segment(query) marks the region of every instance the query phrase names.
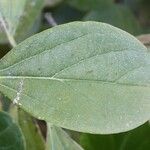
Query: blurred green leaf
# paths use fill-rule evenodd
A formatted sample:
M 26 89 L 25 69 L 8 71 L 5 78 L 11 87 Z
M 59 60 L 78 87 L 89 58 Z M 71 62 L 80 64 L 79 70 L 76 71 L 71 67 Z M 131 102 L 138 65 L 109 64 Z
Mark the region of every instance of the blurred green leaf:
M 150 24 L 150 0 L 124 0 L 124 4 L 128 6 L 138 17 L 138 18 L 140 22 L 142 26 L 143 24 L 144 30 L 143 28 L 144 32 L 145 33 L 150 33 L 145 31 L 149 30 Z
M 86 134 L 82 134 L 80 138 L 80 142 L 84 149 L 87 150 L 100 150 L 98 149 L 105 150 L 149 150 L 150 148 L 150 127 L 148 123 L 146 123 L 146 124 L 140 127 L 129 132 L 119 134 L 111 135 L 98 135 Z
M 18 120 L 21 129 L 24 135 L 26 143 L 26 150 L 44 150 L 45 148 L 45 143 L 41 133 L 37 124 L 33 118 L 28 114 L 22 110 L 20 108 L 18 111 L 18 118 L 19 122 Z
M 132 9 L 130 10 L 137 11 L 135 10 L 139 9 L 139 7 L 141 0 L 124 0 L 123 3 L 130 8 Z
M 43 6 L 43 0 L 12 0 L 14 1 L 6 0 L 2 0 L 0 1 L 0 5 L 1 23 L 3 19 L 3 23 L 4 22 L 8 33 L 13 37 L 14 37 L 17 42 L 19 42 L 27 37 L 36 31 L 37 31 L 36 25 L 38 23 L 34 24 L 39 18 L 40 13 Z M 0 37 L 0 43 L 6 43 L 7 41 L 6 35 L 5 35 L 2 23 L 1 24 Z M 32 33 L 31 31 L 32 29 Z
M 87 150 L 116 150 L 115 145 L 115 141 L 113 135 L 98 135 L 86 134 L 82 134 L 80 138 L 80 142 L 84 149 Z
M 72 6 L 80 10 L 85 11 L 96 9 L 103 8 L 109 5 L 113 4 L 113 0 L 68 0 L 68 3 Z
M 83 150 L 74 140 L 70 138 L 68 134 L 60 128 L 55 126 L 51 126 L 48 122 L 48 128 L 47 143 L 47 150 Z
M 8 114 L 4 113 L 5 112 L 0 112 L 0 149 L 3 150 L 25 150 L 24 142 L 24 138 L 23 137 L 20 129 L 19 128 L 13 121 Z
M 52 14 L 58 25 L 59 24 L 68 23 L 68 22 L 81 20 L 83 18 L 84 14 L 84 13 L 81 12 L 76 9 L 69 6 L 69 5 L 64 4 L 60 6 L 53 11 L 53 14 Z
M 150 128 L 149 123 L 146 124 L 140 127 L 135 130 L 128 132 L 124 137 L 124 139 L 120 148 L 122 150 L 149 150 L 150 148 Z
M 9 99 L 2 94 L 0 94 L 2 106 L 2 110 L 5 111 L 9 111 L 9 109 L 11 102 Z
M 0 60 L 0 91 L 6 95 L 17 104 L 28 112 L 41 119 L 61 127 L 78 131 L 93 133 L 116 133 L 126 131 L 134 128 L 144 123 L 149 119 L 150 107 L 150 69 L 147 50 L 146 47 L 135 38 L 126 32 L 107 24 L 96 22 L 75 22 L 63 25 L 60 25 L 31 37 L 20 44 Z
M 102 10 L 101 9 L 96 11 L 96 10 L 90 12 L 85 16 L 84 20 L 98 21 L 108 23 L 124 30 L 132 34 L 137 35 L 141 32 L 141 30 L 140 26 L 138 22 L 132 13 L 128 8 L 121 5 L 113 5 L 111 6 L 106 8 Z

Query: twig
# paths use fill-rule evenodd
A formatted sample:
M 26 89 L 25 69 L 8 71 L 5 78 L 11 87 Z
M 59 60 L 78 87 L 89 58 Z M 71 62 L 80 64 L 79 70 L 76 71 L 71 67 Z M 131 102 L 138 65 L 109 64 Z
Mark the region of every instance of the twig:
M 50 25 L 54 27 L 55 26 L 57 25 L 56 21 L 53 19 L 55 18 L 53 18 L 51 13 L 45 13 L 45 18 Z

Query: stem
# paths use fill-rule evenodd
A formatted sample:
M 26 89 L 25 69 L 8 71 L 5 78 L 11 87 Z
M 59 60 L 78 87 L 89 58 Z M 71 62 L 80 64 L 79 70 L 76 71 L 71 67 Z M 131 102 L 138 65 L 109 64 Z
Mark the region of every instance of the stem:
M 53 17 L 52 18 L 52 14 L 50 13 L 46 13 L 45 16 L 46 19 L 49 24 L 54 27 L 55 26 L 57 26 L 57 24 Z
M 0 11 L 0 22 L 1 22 L 4 29 L 7 37 L 9 41 L 9 42 L 13 48 L 14 47 L 17 45 L 16 41 L 15 41 L 13 36 L 12 36 L 7 28 L 5 21 L 4 22 L 4 18 L 1 13 Z
M 54 145 L 53 141 L 52 128 L 53 126 L 49 123 L 47 121 L 47 132 L 46 145 L 46 150 L 51 150 L 49 149 L 54 150 Z

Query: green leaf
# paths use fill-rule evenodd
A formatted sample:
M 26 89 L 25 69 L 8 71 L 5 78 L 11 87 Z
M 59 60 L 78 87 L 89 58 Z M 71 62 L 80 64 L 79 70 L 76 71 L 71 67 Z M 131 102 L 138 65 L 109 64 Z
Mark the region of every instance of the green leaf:
M 149 123 L 146 124 L 140 127 L 135 130 L 131 131 L 127 133 L 126 134 L 124 137 L 124 141 L 123 139 L 120 149 L 123 150 L 146 150 L 150 149 L 150 128 Z
M 33 119 L 30 115 L 23 111 L 24 110 L 19 109 L 18 112 L 19 116 L 18 118 L 19 122 L 18 120 L 21 129 L 24 135 L 26 143 L 26 150 L 44 150 L 45 148 L 45 143 L 39 128 L 35 120 L 33 120 Z
M 116 133 L 126 131 L 134 128 L 144 123 L 149 119 L 150 107 L 150 64 L 147 53 L 147 48 L 135 38 L 129 34 L 108 24 L 93 22 L 74 22 L 68 24 L 57 26 L 51 29 L 38 34 L 24 41 L 2 58 L 0 62 L 0 91 L 6 95 L 28 112 L 39 118 L 58 126 L 78 131 L 94 133 Z
M 13 121 L 8 114 L 4 113 L 5 112 L 0 112 L 0 149 L 3 150 L 24 150 L 25 148 L 22 134 L 20 129 L 19 128 Z
M 150 140 L 149 142 L 150 134 L 150 127 L 148 123 L 146 123 L 146 124 L 140 127 L 129 132 L 119 134 L 111 135 L 101 135 L 83 134 L 81 135 L 80 140 L 81 145 L 86 149 L 84 150 L 100 150 L 98 149 L 105 150 L 146 150 L 150 149 Z
M 41 10 L 43 6 L 43 0 L 16 0 L 12 1 L 8 0 L 1 0 L 0 2 L 0 6 L 1 22 L 3 21 L 7 30 L 8 33 L 13 37 L 15 37 L 16 41 L 19 42 L 23 39 L 24 39 L 33 33 L 35 33 L 36 32 L 38 23 L 36 21 L 38 21 L 39 20 L 38 16 L 39 17 Z M 0 30 L 0 42 L 3 43 L 7 42 L 7 40 L 4 30 Z M 1 24 L 1 28 L 3 28 L 3 24 Z M 32 33 L 29 32 L 32 30 Z M 34 24 L 35 22 L 37 23 L 35 24 Z M 33 29 L 33 25 L 34 27 Z
M 81 20 L 83 17 L 84 13 L 77 10 L 73 8 L 69 5 L 68 5 L 65 3 L 56 8 L 53 12 L 53 16 L 57 23 L 58 24 L 62 24 L 78 20 Z
M 62 131 L 64 130 L 60 128 L 55 126 L 50 126 L 52 125 L 48 124 L 48 128 L 47 143 L 47 150 L 83 150 L 74 140 L 69 137 L 65 131 Z
M 129 6 L 131 10 L 136 11 L 138 8 L 139 10 L 140 2 L 142 0 L 131 0 L 133 1 L 129 0 L 124 0 L 124 5 L 128 6 L 128 8 Z
M 100 10 L 102 9 L 90 11 L 84 18 L 84 20 L 98 21 L 108 23 L 124 30 L 128 32 L 136 35 L 140 33 L 141 30 L 138 22 L 130 10 L 126 7 L 119 5 L 112 5 L 109 7 L 105 7 L 107 8 Z
M 11 102 L 9 99 L 2 94 L 0 92 L 0 101 L 2 106 L 2 110 L 8 112 L 9 110 L 9 109 Z
M 86 150 L 99 150 L 100 147 L 105 149 L 124 150 L 146 150 L 150 148 L 149 136 L 150 130 L 149 124 L 148 123 L 140 127 L 129 132 L 119 134 L 109 135 L 98 135 L 86 134 L 82 134 L 80 140 L 81 144 L 85 149 Z
M 81 134 L 80 140 L 81 144 L 85 150 L 118 150 L 115 147 L 116 145 L 113 135 L 97 135 L 87 134 L 83 134 L 82 136 Z
M 94 9 L 98 9 L 103 8 L 112 4 L 113 4 L 113 0 L 68 0 L 68 3 L 72 6 L 80 10 L 85 11 L 91 10 Z

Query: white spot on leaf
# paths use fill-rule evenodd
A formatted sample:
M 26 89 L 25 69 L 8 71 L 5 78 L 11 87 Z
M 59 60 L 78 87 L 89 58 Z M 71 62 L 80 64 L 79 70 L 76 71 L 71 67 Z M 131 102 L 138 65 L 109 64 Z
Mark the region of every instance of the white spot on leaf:
M 13 104 L 19 104 L 17 105 L 21 106 L 21 103 L 19 103 L 20 97 L 23 90 L 23 83 L 24 85 L 23 79 L 22 79 L 19 84 L 19 88 L 15 99 L 13 100 Z

